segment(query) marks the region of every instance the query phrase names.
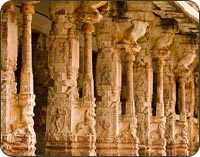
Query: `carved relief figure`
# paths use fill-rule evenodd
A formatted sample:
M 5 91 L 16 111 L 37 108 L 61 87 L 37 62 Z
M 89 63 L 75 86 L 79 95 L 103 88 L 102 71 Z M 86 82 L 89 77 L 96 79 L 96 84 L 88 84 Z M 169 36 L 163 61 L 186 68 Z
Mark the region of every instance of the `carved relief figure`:
M 16 121 L 12 124 L 11 124 L 10 128 L 11 126 L 11 134 L 12 138 L 11 142 L 13 143 L 13 142 L 17 144 L 25 143 L 26 144 L 31 144 L 32 140 L 31 142 L 32 130 L 26 125 L 28 124 L 24 121 L 20 121 L 18 120 Z
M 85 115 L 83 116 L 85 116 L 84 121 L 82 121 L 78 123 L 77 122 L 76 128 L 76 132 L 79 133 L 87 134 L 90 133 L 93 135 L 97 134 L 96 133 L 95 126 L 96 123 L 94 118 L 96 115 L 93 109 L 90 109 L 85 111 Z
M 88 1 L 86 2 L 87 1 L 81 3 L 81 5 L 80 10 L 87 13 L 98 13 L 99 15 L 99 10 L 98 9 L 104 6 L 109 2 L 105 1 Z
M 120 136 L 123 138 L 134 138 L 132 139 L 137 140 L 136 133 L 136 124 L 132 123 L 134 122 L 130 122 L 127 124 L 122 126 L 122 129 L 120 131 Z
M 138 57 L 137 56 L 136 61 L 134 66 L 138 68 L 139 67 L 145 67 L 149 65 L 150 65 L 151 59 L 148 57 L 149 58 L 145 57 Z
M 102 67 L 101 70 L 101 84 L 104 85 L 110 85 L 111 84 L 110 80 L 111 82 L 111 68 L 108 66 L 106 65 Z
M 57 131 L 57 132 L 61 132 L 63 129 L 65 121 L 65 115 L 66 113 L 64 109 L 58 108 L 57 107 L 55 118 L 55 124 Z
M 66 41 L 64 42 L 58 41 L 55 47 L 54 51 L 54 55 L 53 56 L 54 60 L 59 61 L 57 62 L 64 61 L 65 57 L 64 59 L 65 55 L 67 56 L 69 55 L 65 54 L 68 47 L 68 43 Z
M 195 52 L 191 53 L 186 53 L 179 61 L 176 68 L 178 69 L 181 68 L 189 70 L 189 67 L 188 66 L 193 63 L 193 62 L 196 57 L 196 56 Z
M 165 32 L 161 33 L 161 35 L 157 40 L 153 48 L 155 50 L 168 50 L 169 46 L 171 46 L 172 43 L 175 35 L 174 32 Z
M 91 97 L 92 93 L 91 92 L 91 87 L 89 83 L 90 82 L 89 79 L 85 79 L 83 83 L 83 91 L 84 97 Z
M 95 132 L 95 123 L 96 123 L 94 118 L 96 115 L 93 109 L 90 109 L 86 111 L 86 123 L 89 127 L 90 128 L 90 132 L 93 134 L 95 134 L 96 130 Z
M 105 118 L 107 119 L 103 119 L 101 122 L 101 125 L 104 130 L 102 132 L 102 137 L 109 136 L 111 131 L 112 131 L 112 123 L 110 119 L 109 118 Z
M 124 37 L 122 41 L 122 43 L 127 44 L 132 44 L 137 45 L 137 40 L 143 36 L 145 36 L 143 35 L 147 32 L 146 31 L 148 24 L 147 22 L 137 21 L 133 21 L 133 25 L 127 29 L 124 33 Z
M 102 130 L 100 134 L 102 138 L 103 137 L 109 136 L 112 131 L 113 128 L 111 118 L 109 118 L 110 116 L 109 111 L 106 111 L 102 113 L 102 118 L 100 122 L 101 123 L 99 123 L 103 130 Z
M 187 126 L 183 125 L 185 126 L 180 126 L 180 133 L 177 133 L 175 136 L 177 144 L 178 143 L 182 143 L 183 144 L 188 143 L 187 132 Z
M 59 107 L 60 108 L 56 108 L 55 112 L 53 114 L 51 127 L 54 133 L 55 132 L 62 132 L 65 126 L 66 121 L 67 119 L 65 118 L 69 117 L 69 115 L 66 110 L 66 109 Z
M 141 76 L 139 76 L 141 77 L 137 79 L 135 83 L 135 86 L 137 90 L 143 90 L 147 89 L 147 83 L 145 79 L 145 77 Z

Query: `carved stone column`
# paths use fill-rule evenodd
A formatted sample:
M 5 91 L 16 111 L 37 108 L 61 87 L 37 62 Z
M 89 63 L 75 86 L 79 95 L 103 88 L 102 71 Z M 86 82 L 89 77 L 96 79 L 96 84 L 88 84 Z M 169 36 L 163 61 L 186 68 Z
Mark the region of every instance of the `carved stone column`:
M 186 91 L 185 87 L 188 76 L 189 78 L 190 73 L 186 71 L 180 71 L 178 75 L 179 75 L 179 80 L 178 78 L 179 84 L 179 95 L 180 93 L 179 99 L 180 97 L 179 101 L 180 117 L 180 121 L 184 121 L 188 120 L 185 118 L 187 118 L 186 111 L 186 103 L 185 99 L 186 101 L 185 95 L 186 97 Z
M 3 152 L 10 156 L 15 155 L 20 155 L 18 150 L 15 147 L 17 143 L 13 133 L 18 129 L 11 126 L 18 125 L 16 120 L 20 119 L 20 108 L 21 108 L 18 104 L 17 85 L 15 75 L 16 67 L 17 63 L 18 47 L 18 33 L 17 20 L 15 12 L 15 6 L 13 2 L 9 1 L 2 6 L 1 11 L 1 147 Z
M 166 155 L 166 141 L 165 137 L 166 123 L 166 118 L 164 114 L 164 108 L 163 89 L 163 70 L 165 62 L 165 59 L 170 56 L 170 52 L 169 50 L 165 50 L 159 49 L 161 50 L 155 50 L 153 51 L 153 55 L 157 60 L 157 90 L 156 109 L 156 115 L 155 117 L 151 117 L 151 132 L 150 134 L 151 136 L 149 141 L 150 155 L 162 155 L 162 156 Z
M 157 98 L 156 102 L 157 100 L 156 107 L 156 116 L 160 116 L 163 117 L 164 115 L 164 109 L 163 94 L 163 68 L 165 63 L 163 62 L 165 62 L 163 58 L 158 57 L 157 66 L 158 64 L 157 79 Z
M 95 112 L 95 108 L 96 104 L 95 105 L 94 88 L 94 83 L 92 69 L 92 34 L 94 31 L 94 23 L 98 23 L 100 20 L 100 14 L 96 12 L 93 12 L 93 10 L 87 10 L 87 8 L 92 7 L 89 5 L 94 5 L 95 8 L 95 4 L 102 3 L 100 2 L 92 2 L 91 4 L 87 2 L 82 2 L 82 4 L 77 13 L 77 18 L 83 23 L 82 27 L 82 31 L 84 36 L 84 63 L 83 68 L 84 66 L 83 75 L 83 84 L 82 91 L 83 95 L 81 99 L 79 101 L 79 105 L 75 106 L 74 108 L 74 112 L 77 113 L 81 113 L 77 117 L 74 122 L 75 124 L 75 133 L 73 134 L 72 141 L 72 155 L 77 156 L 92 156 L 96 155 L 95 148 L 97 147 L 95 146 L 96 140 L 96 132 L 95 127 L 96 123 L 95 116 L 96 116 Z
M 175 128 L 176 114 L 175 110 L 176 98 L 176 84 L 174 72 L 174 66 L 172 58 L 170 58 L 167 62 L 165 67 L 163 68 L 165 69 L 164 74 L 164 98 L 165 108 L 166 124 L 166 128 L 165 135 L 167 142 L 166 151 L 168 156 L 169 155 L 174 156 L 175 154 Z
M 178 104 L 179 102 L 180 116 L 180 120 L 176 123 L 176 127 L 178 131 L 175 136 L 176 138 L 176 154 L 174 155 L 180 155 L 187 156 L 188 154 L 188 143 L 189 145 L 188 136 L 188 127 L 186 111 L 186 101 L 185 95 L 186 97 L 186 91 L 185 87 L 187 79 L 190 76 L 191 72 L 186 69 L 177 69 L 177 74 L 179 78 L 178 77 L 179 85 L 179 99 Z
M 196 153 L 199 147 L 199 140 L 198 135 L 199 137 L 199 130 L 198 132 L 199 128 L 198 116 L 199 108 L 198 110 L 199 102 L 198 104 L 199 100 L 199 72 L 196 71 L 194 72 L 193 73 L 194 80 L 191 81 L 193 85 L 191 86 L 194 87 L 193 91 L 192 91 L 194 95 L 195 100 L 193 101 L 195 101 L 193 114 L 191 116 L 188 121 L 189 136 L 188 136 L 190 141 L 188 142 L 190 142 L 189 149 L 189 155 L 192 155 Z
M 120 44 L 118 47 L 121 52 L 125 52 L 126 54 L 126 59 L 125 57 L 126 62 L 126 66 L 127 86 L 127 93 L 126 108 L 125 115 L 121 115 L 120 124 L 120 130 L 118 146 L 119 151 L 119 155 L 138 155 L 138 138 L 136 134 L 137 120 L 135 113 L 135 109 L 134 90 L 134 86 L 133 81 L 134 83 L 133 76 L 133 62 L 135 59 L 135 53 L 139 51 L 140 51 L 141 48 L 137 45 Z M 126 144 L 126 148 L 125 146 Z
M 126 63 L 126 69 L 125 67 L 127 79 L 127 91 L 126 104 L 126 108 L 125 115 L 120 115 L 120 131 L 118 139 L 118 143 L 119 155 L 138 155 L 138 138 L 136 133 L 137 131 L 137 119 L 135 113 L 135 109 L 134 90 L 134 86 L 133 81 L 134 83 L 133 70 L 133 62 L 135 59 L 135 53 L 140 51 L 141 47 L 137 44 L 137 40 L 143 36 L 145 35 L 148 24 L 147 22 L 139 21 L 132 21 L 132 25 L 127 29 L 124 32 L 123 37 L 121 41 L 117 46 L 120 52 L 125 53 L 126 55 L 125 59 Z
M 74 107 L 77 105 L 78 107 L 78 100 L 79 96 L 77 87 L 77 83 L 79 64 L 79 37 L 77 33 L 76 24 L 76 20 L 74 16 L 74 11 L 78 8 L 80 4 L 76 2 L 51 2 L 50 4 L 52 20 L 52 27 L 50 32 L 49 41 L 48 66 L 50 74 L 50 77 L 53 83 L 49 86 L 48 95 L 47 115 L 46 132 L 46 136 L 45 140 L 46 144 L 45 155 L 68 156 L 72 156 L 72 134 L 75 133 L 75 122 L 77 115 L 74 111 Z
M 117 138 L 119 134 L 119 119 L 121 103 L 120 102 L 121 80 L 121 65 L 120 52 L 116 48 L 115 44 L 112 40 L 112 36 L 115 31 L 116 27 L 116 23 L 112 21 L 112 17 L 109 17 L 109 13 L 106 14 L 101 22 L 97 24 L 97 36 L 96 36 L 98 48 L 98 54 L 96 68 L 96 87 L 97 91 L 96 110 L 96 132 L 97 136 L 96 149 L 97 156 L 118 156 L 118 143 Z
M 39 2 L 24 2 L 21 7 L 20 10 L 23 16 L 23 33 L 22 40 L 23 38 L 22 47 L 22 67 L 20 77 L 20 85 L 19 104 L 21 105 L 22 109 L 22 115 L 23 115 L 20 122 L 18 123 L 24 127 L 24 131 L 22 135 L 21 136 L 20 134 L 21 138 L 26 138 L 25 143 L 27 144 L 22 143 L 21 146 L 24 151 L 20 152 L 24 155 L 35 155 L 35 149 L 36 137 L 33 126 L 34 125 L 33 116 L 34 116 L 33 109 L 35 105 L 35 97 L 33 87 L 33 82 L 32 61 L 32 47 L 31 32 L 31 28 L 32 16 L 34 13 L 34 6 L 31 4 L 36 4 Z
M 83 87 L 83 99 L 85 100 L 89 100 L 94 101 L 94 83 L 92 70 L 92 32 L 94 32 L 94 27 L 92 23 L 84 23 L 82 27 L 82 31 L 84 34 L 84 65 L 83 82 L 84 86 Z M 94 104 L 90 104 L 94 107 Z
M 159 52 L 155 54 L 155 56 L 157 59 L 158 70 L 157 71 L 157 91 L 156 108 L 156 116 L 159 117 L 164 117 L 164 107 L 163 90 L 163 70 L 165 62 L 165 58 L 169 57 L 170 51 L 159 51 Z
M 126 68 L 127 84 L 127 93 L 126 110 L 126 115 L 130 115 L 135 116 L 135 105 L 134 94 L 133 73 L 133 63 L 135 59 L 134 53 L 136 52 L 127 52 L 125 60 L 126 60 Z
M 22 48 L 22 64 L 21 77 L 20 94 L 33 94 L 33 82 L 32 63 L 32 45 L 31 32 L 31 28 L 32 16 L 34 13 L 34 7 L 33 5 L 28 3 L 29 4 L 24 3 L 21 8 L 21 12 L 23 15 L 23 33 L 22 41 L 23 39 Z

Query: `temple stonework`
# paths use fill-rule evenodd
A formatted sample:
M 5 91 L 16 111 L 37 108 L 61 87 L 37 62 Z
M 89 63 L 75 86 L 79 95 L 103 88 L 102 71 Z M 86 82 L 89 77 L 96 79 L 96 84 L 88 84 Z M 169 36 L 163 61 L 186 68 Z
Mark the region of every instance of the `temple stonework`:
M 2 17 L 1 32 L 1 148 L 7 155 L 28 156 L 38 155 L 55 156 L 165 156 L 186 156 L 195 154 L 199 148 L 199 105 L 199 60 L 198 53 L 199 31 L 199 9 L 190 3 L 174 1 L 117 1 L 67 1 L 57 2 L 21 1 L 5 3 L 1 9 Z

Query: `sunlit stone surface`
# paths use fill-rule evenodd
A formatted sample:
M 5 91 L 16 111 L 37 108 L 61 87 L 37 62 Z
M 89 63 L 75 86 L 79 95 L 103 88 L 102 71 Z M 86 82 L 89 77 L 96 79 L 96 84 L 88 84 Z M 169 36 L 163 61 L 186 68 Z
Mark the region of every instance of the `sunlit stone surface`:
M 26 156 L 40 155 L 53 156 L 166 156 L 184 156 L 193 155 L 199 148 L 198 120 L 199 88 L 199 77 L 198 68 L 199 64 L 198 53 L 198 12 L 185 2 L 152 1 L 138 2 L 130 1 L 126 2 L 98 1 L 74 1 L 50 2 L 26 1 L 22 2 L 7 2 L 2 6 L 1 71 L 1 148 L 7 155 Z

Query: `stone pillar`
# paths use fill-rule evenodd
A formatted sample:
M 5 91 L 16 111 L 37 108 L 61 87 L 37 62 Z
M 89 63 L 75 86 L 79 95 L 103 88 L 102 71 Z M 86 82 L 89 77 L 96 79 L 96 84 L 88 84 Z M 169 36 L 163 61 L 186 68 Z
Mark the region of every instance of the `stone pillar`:
M 127 52 L 125 60 L 126 60 L 126 68 L 127 84 L 127 95 L 126 110 L 126 115 L 130 115 L 135 116 L 135 105 L 134 94 L 133 73 L 133 63 L 135 59 L 134 52 L 130 53 L 132 52 Z
M 22 139 L 26 139 L 21 145 L 21 149 L 24 149 L 24 151 L 20 151 L 21 156 L 22 155 L 26 155 L 30 156 L 31 155 L 35 155 L 35 150 L 36 136 L 34 131 L 34 127 L 33 115 L 34 117 L 33 109 L 35 105 L 35 97 L 33 87 L 33 82 L 32 61 L 32 47 L 31 32 L 31 28 L 32 16 L 34 13 L 34 6 L 31 4 L 35 4 L 39 2 L 24 2 L 21 7 L 20 9 L 21 13 L 23 16 L 23 30 L 22 35 L 23 33 L 22 40 L 23 38 L 22 47 L 22 67 L 20 77 L 20 85 L 19 104 L 22 109 L 22 115 L 21 119 L 19 123 L 23 126 L 23 133 L 20 135 Z
M 164 94 L 163 92 L 165 108 L 166 124 L 166 128 L 165 135 L 167 142 L 166 149 L 167 155 L 175 156 L 175 128 L 176 114 L 175 110 L 176 98 L 176 82 L 174 72 L 174 62 L 171 56 L 167 61 L 164 67 L 165 71 L 164 69 Z
M 185 87 L 186 83 L 187 80 L 186 80 L 189 74 L 190 73 L 180 73 L 179 76 L 179 81 L 178 79 L 179 83 L 179 91 L 180 97 L 179 95 L 180 100 L 179 98 L 180 113 L 180 121 L 186 121 L 187 117 L 186 112 L 186 106 L 185 99 L 186 101 L 185 95 L 186 97 L 186 91 Z
M 165 62 L 165 59 L 170 56 L 170 51 L 168 50 L 163 50 L 159 49 L 161 50 L 155 50 L 153 51 L 153 55 L 157 60 L 157 90 L 156 109 L 156 115 L 155 117 L 151 117 L 151 130 L 149 143 L 150 149 L 150 155 L 158 155 L 165 156 L 166 154 L 166 140 L 165 136 L 166 124 L 166 118 L 164 114 L 164 108 L 163 89 L 163 70 Z
M 96 149 L 97 156 L 118 156 L 118 143 L 117 138 L 119 134 L 119 119 L 121 103 L 120 102 L 121 80 L 121 65 L 120 52 L 116 48 L 112 40 L 112 36 L 116 29 L 116 23 L 112 21 L 112 17 L 109 17 L 109 13 L 106 14 L 101 22 L 97 24 L 97 31 L 96 36 L 98 48 L 98 54 L 96 68 L 96 87 L 97 91 L 96 110 L 96 132 L 97 136 Z
M 33 88 L 33 81 L 32 62 L 32 45 L 31 32 L 31 28 L 32 16 L 34 13 L 34 7 L 32 4 L 26 3 L 24 4 L 23 4 L 20 11 L 23 16 L 23 29 L 22 36 L 23 34 L 22 41 L 23 39 L 22 46 L 22 61 L 21 78 L 20 90 L 20 94 L 32 94 L 34 93 Z
M 194 108 L 192 109 L 193 111 L 194 109 L 193 114 L 191 110 L 192 115 L 191 116 L 188 121 L 189 136 L 188 136 L 190 140 L 189 143 L 190 141 L 189 151 L 189 155 L 192 155 L 196 153 L 199 147 L 199 130 L 198 132 L 199 128 L 199 125 L 197 116 L 199 111 L 198 107 L 199 105 L 199 76 L 199 72 L 195 71 L 193 73 L 194 80 L 191 81 L 194 83 L 192 83 L 194 88 L 192 92 L 193 92 L 195 100 L 194 98 Z
M 143 46 L 148 42 L 144 40 L 144 43 L 139 43 L 142 48 L 140 52 L 136 55 L 136 60 L 134 64 L 134 83 L 135 101 L 136 105 L 137 123 L 137 134 L 139 141 L 139 145 L 138 143 L 139 149 L 139 155 L 143 156 L 148 155 L 149 155 L 147 147 L 147 143 L 150 138 L 150 120 L 152 112 L 151 110 L 151 106 L 153 89 L 153 71 L 152 67 L 151 58 L 149 51 L 149 50 L 144 47 L 141 46 Z
M 45 155 L 66 156 L 72 156 L 72 135 L 75 131 L 75 122 L 77 115 L 74 111 L 74 107 L 78 104 L 78 100 L 79 96 L 77 87 L 77 83 L 79 64 L 79 39 L 76 27 L 76 21 L 74 17 L 74 12 L 79 6 L 79 4 L 75 2 L 52 2 L 50 3 L 52 22 L 52 27 L 50 32 L 49 41 L 48 66 L 50 74 L 51 79 L 54 83 L 49 86 L 48 93 L 47 118 L 46 129 L 46 134 L 45 143 L 46 141 Z
M 72 155 L 75 156 L 92 156 L 96 155 L 95 149 L 96 137 L 96 132 L 95 127 L 96 123 L 95 116 L 96 116 L 95 112 L 95 108 L 96 104 L 95 105 L 94 88 L 94 83 L 92 69 L 92 32 L 94 32 L 94 28 L 93 24 L 97 22 L 99 22 L 98 16 L 96 15 L 86 13 L 88 12 L 83 11 L 84 7 L 82 11 L 81 8 L 77 13 L 77 18 L 83 23 L 82 27 L 82 31 L 84 36 L 84 62 L 83 81 L 83 85 L 82 90 L 83 95 L 81 99 L 79 101 L 79 105 L 73 107 L 74 113 L 80 113 L 74 121 L 75 125 L 74 126 L 74 131 L 72 139 Z M 82 6 L 83 8 L 86 3 L 87 6 L 87 2 L 82 2 Z
M 94 32 L 94 27 L 92 23 L 84 23 L 82 27 L 82 31 L 84 34 L 84 65 L 83 82 L 84 86 L 83 87 L 83 99 L 85 100 L 89 100 L 93 101 L 94 99 L 94 83 L 92 70 L 92 32 Z M 92 103 L 91 105 L 94 107 Z
M 17 86 L 15 75 L 16 67 L 17 63 L 18 47 L 18 33 L 17 20 L 15 12 L 15 6 L 13 2 L 8 1 L 2 6 L 1 11 L 1 147 L 3 152 L 10 156 L 16 155 L 20 155 L 19 152 L 15 148 L 16 141 L 14 136 L 15 128 L 12 128 L 13 125 L 16 125 L 16 120 L 20 119 L 20 108 L 21 108 L 18 104 L 18 98 L 16 86 Z
M 180 156 L 180 155 L 184 156 L 188 156 L 188 143 L 189 145 L 188 136 L 188 127 L 186 111 L 186 106 L 185 99 L 186 101 L 185 95 L 186 97 L 186 91 L 185 87 L 187 79 L 190 76 L 191 72 L 186 69 L 177 69 L 177 74 L 179 78 L 178 77 L 179 85 L 179 99 L 178 104 L 179 102 L 180 115 L 180 119 L 177 123 L 176 125 L 178 132 L 175 136 L 176 136 L 176 155 Z
M 127 155 L 138 155 L 138 138 L 136 134 L 137 124 L 137 119 L 135 113 L 135 109 L 134 90 L 134 86 L 133 81 L 134 83 L 133 76 L 133 62 L 135 59 L 135 53 L 140 51 L 140 49 L 141 49 L 139 45 L 125 44 L 119 44 L 118 47 L 119 50 L 126 53 L 126 59 L 125 57 L 126 62 L 126 66 L 127 86 L 127 93 L 126 108 L 125 115 L 121 115 L 120 120 L 120 129 L 118 145 L 119 153 L 120 156 Z
M 120 130 L 118 139 L 118 143 L 119 155 L 123 156 L 128 155 L 138 155 L 138 146 L 137 127 L 137 119 L 135 113 L 135 109 L 134 90 L 134 86 L 133 81 L 134 83 L 133 76 L 133 62 L 135 59 L 135 53 L 140 51 L 141 47 L 137 44 L 137 40 L 143 36 L 145 35 L 148 24 L 147 22 L 139 21 L 132 21 L 133 24 L 124 31 L 123 37 L 121 41 L 117 46 L 120 52 L 127 54 L 125 58 L 126 62 L 126 71 L 127 81 L 126 79 L 127 87 L 126 108 L 125 115 L 120 115 Z M 136 28 L 140 28 L 141 29 L 136 29 Z
M 163 70 L 165 62 L 165 57 L 161 56 L 160 57 L 158 53 L 157 60 L 158 58 L 157 63 L 158 67 L 157 76 L 157 96 L 156 103 L 157 101 L 156 106 L 156 116 L 159 117 L 164 117 L 164 107 L 163 92 Z M 168 54 L 166 55 L 169 55 L 169 51 L 167 52 Z

